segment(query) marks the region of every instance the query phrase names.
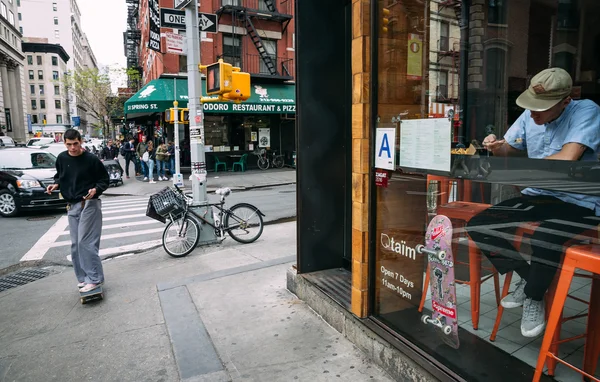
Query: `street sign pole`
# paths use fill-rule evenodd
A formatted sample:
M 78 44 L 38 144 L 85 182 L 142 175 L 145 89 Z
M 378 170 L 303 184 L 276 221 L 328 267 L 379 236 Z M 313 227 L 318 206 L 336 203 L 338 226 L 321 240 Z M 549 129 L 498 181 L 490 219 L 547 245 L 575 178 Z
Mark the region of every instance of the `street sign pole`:
M 200 101 L 201 95 L 201 77 L 199 66 L 201 62 L 200 51 L 200 39 L 198 15 L 198 0 L 192 0 L 185 10 L 187 48 L 188 98 L 189 118 L 191 163 L 191 178 L 192 184 L 193 206 L 199 206 L 208 202 L 206 186 L 207 177 L 204 142 L 204 119 L 202 105 Z M 216 237 L 213 229 L 201 229 L 199 244 L 216 243 Z M 207 209 L 206 214 L 202 210 L 201 215 L 210 222 L 213 222 L 212 207 L 199 207 L 203 210 Z

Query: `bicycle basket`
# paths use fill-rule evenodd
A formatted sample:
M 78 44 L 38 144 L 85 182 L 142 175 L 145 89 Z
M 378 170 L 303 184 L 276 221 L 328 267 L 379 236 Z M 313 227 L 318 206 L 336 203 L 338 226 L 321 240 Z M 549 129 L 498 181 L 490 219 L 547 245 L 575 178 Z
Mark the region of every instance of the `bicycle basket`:
M 179 215 L 184 212 L 186 200 L 169 187 L 167 187 L 155 194 L 151 195 L 149 201 L 152 205 L 157 214 L 163 217 L 170 215 Z

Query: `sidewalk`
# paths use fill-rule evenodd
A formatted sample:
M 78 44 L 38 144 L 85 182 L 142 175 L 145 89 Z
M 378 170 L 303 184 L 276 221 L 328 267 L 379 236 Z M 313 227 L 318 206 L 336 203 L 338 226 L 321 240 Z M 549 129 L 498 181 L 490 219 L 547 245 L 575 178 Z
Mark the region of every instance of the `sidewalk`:
M 295 169 L 285 168 L 283 169 L 253 170 L 249 170 L 245 172 L 209 172 L 207 179 L 207 192 L 213 192 L 220 187 L 228 187 L 234 190 L 246 190 L 256 188 L 292 184 L 296 184 L 296 173 Z M 150 195 L 160 190 L 168 185 L 172 185 L 172 181 L 157 181 L 155 185 L 142 181 L 143 177 L 135 177 L 133 176 L 129 179 L 123 178 L 124 184 L 116 187 L 110 187 L 103 194 L 113 196 L 128 195 L 143 196 Z M 185 188 L 191 188 L 190 174 L 183 174 Z M 130 166 L 130 175 L 136 174 L 131 164 Z M 120 161 L 123 169 L 125 165 L 124 161 L 121 157 Z
M 198 248 L 186 258 L 172 259 L 160 249 L 138 255 L 113 259 L 104 263 L 107 281 L 105 301 L 81 306 L 72 269 L 58 269 L 55 275 L 0 293 L 0 381 L 180 381 L 392 381 L 389 377 L 338 332 L 329 326 L 304 303 L 286 289 L 286 272 L 295 262 L 295 222 L 266 226 L 262 237 L 255 243 L 244 246 L 228 240 L 220 246 Z

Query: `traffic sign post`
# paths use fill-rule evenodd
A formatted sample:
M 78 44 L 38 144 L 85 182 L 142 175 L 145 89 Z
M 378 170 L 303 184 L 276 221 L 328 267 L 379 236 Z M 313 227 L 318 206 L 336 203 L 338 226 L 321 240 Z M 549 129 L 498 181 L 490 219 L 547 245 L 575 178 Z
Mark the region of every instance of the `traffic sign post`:
M 200 51 L 200 38 L 198 4 L 198 0 L 193 0 L 185 9 L 185 25 L 188 51 L 187 58 L 188 88 L 188 96 L 191 166 L 191 174 L 190 178 L 192 182 L 193 208 L 201 209 L 200 213 L 209 223 L 213 223 L 212 208 L 204 205 L 208 203 L 206 184 L 207 180 L 204 139 L 204 122 L 202 105 L 200 100 L 202 96 L 201 89 L 201 76 L 198 68 L 201 62 Z M 201 229 L 199 245 L 213 243 L 217 241 L 214 229 Z
M 186 7 L 191 3 L 191 0 L 174 0 L 174 8 L 178 10 L 184 9 Z

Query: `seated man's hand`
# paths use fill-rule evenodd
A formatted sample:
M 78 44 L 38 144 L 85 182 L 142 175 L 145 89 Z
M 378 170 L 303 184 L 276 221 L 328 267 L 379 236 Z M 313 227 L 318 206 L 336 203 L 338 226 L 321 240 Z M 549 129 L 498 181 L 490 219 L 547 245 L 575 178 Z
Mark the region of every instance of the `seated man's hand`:
M 496 136 L 493 134 L 489 134 L 483 141 L 483 146 L 488 150 L 493 152 L 501 147 L 505 143 L 505 139 L 499 140 L 498 140 Z

